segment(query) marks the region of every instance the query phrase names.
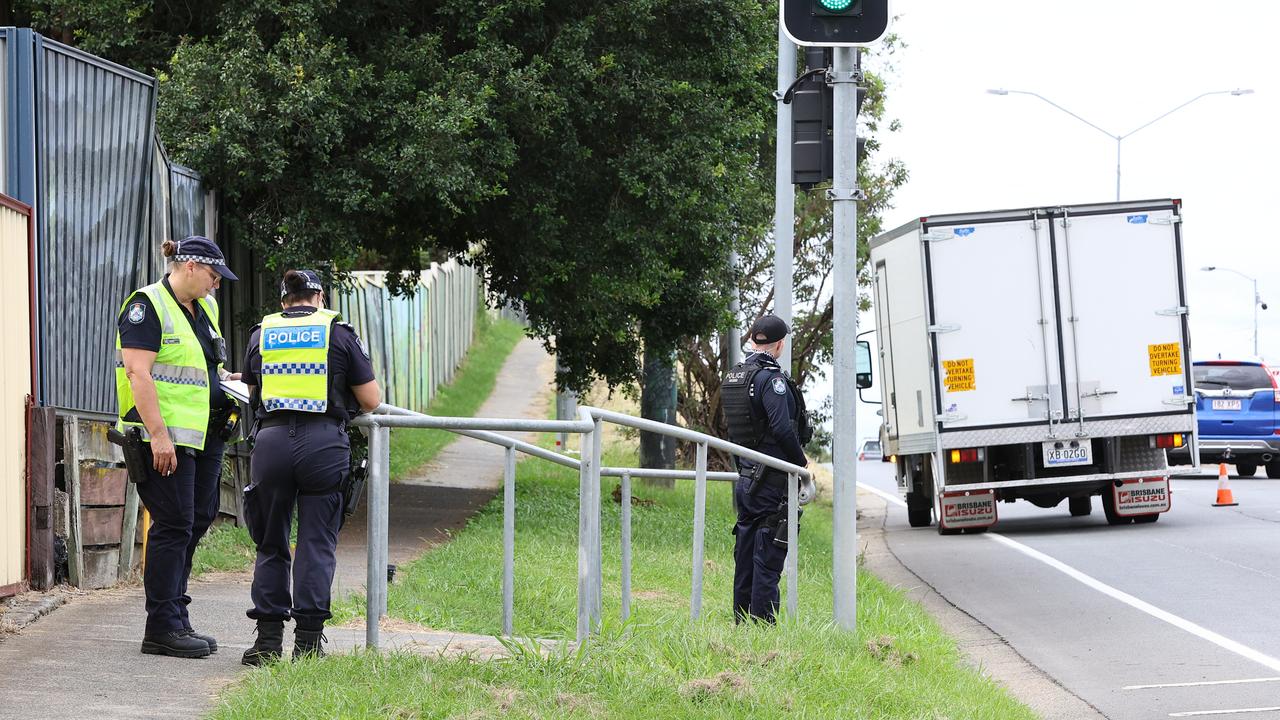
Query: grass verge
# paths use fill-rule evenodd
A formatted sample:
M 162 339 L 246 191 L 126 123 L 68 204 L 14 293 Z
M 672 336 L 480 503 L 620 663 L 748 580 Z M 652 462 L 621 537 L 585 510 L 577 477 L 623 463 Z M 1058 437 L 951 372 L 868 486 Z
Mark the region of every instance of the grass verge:
M 680 483 L 673 491 L 637 486 L 638 503 L 633 506 L 633 614 L 624 626 L 620 621 L 620 504 L 609 499 L 614 486 L 606 479 L 602 524 L 604 547 L 604 629 L 592 642 L 575 649 L 566 642 L 549 655 L 536 652 L 529 641 L 509 641 L 512 658 L 492 662 L 391 653 L 338 656 L 319 662 L 283 664 L 248 675 L 225 695 L 214 717 L 222 719 L 287 717 L 298 707 L 317 717 L 478 718 L 871 718 L 1031 718 L 1033 713 L 965 664 L 955 644 L 919 606 L 865 572 L 859 575 L 857 633 L 845 632 L 831 625 L 831 516 L 829 500 L 806 509 L 800 543 L 800 607 L 797 617 L 784 617 L 776 627 L 734 626 L 728 604 L 732 579 L 732 493 L 727 483 L 712 483 L 708 491 L 704 612 L 701 621 L 689 620 L 692 483 Z M 572 638 L 576 616 L 577 473 L 531 459 L 518 469 L 515 622 L 518 637 Z M 490 634 L 501 631 L 501 503 L 495 499 L 449 544 L 436 548 L 405 568 L 389 593 L 389 614 L 434 628 Z M 633 464 L 635 453 L 613 447 L 605 464 Z M 361 598 L 341 605 L 342 618 L 362 616 Z
M 448 416 L 473 416 L 492 392 L 498 373 L 523 335 L 523 328 L 516 323 L 481 312 L 478 317 L 473 343 L 453 382 L 439 390 L 428 409 L 428 414 Z M 198 545 L 193 561 L 192 575 L 197 576 L 206 572 L 245 570 L 252 566 L 255 556 L 254 545 L 245 528 L 223 523 L 210 530 Z M 401 428 L 391 432 L 391 476 L 393 480 L 410 474 L 433 459 L 456 435 L 447 431 Z

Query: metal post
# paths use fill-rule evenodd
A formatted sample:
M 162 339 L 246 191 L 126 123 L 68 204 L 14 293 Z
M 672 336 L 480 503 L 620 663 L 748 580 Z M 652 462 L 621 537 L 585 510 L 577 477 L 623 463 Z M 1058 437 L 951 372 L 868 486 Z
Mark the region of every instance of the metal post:
M 630 473 L 623 472 L 620 479 L 621 503 L 621 596 L 622 608 L 621 615 L 624 623 L 629 619 L 631 599 L 631 482 Z
M 515 511 L 515 480 L 516 452 L 514 447 L 507 447 L 505 452 L 504 475 L 504 497 L 503 510 L 504 514 L 503 537 L 503 635 L 510 637 L 513 633 L 514 579 Z
M 577 397 L 574 392 L 563 387 L 557 381 L 556 408 L 556 420 L 572 420 L 576 417 Z M 568 453 L 568 433 L 563 431 L 557 434 L 557 452 Z M 564 372 L 567 368 L 557 360 L 556 374 Z
M 602 548 L 601 525 L 601 479 L 603 432 L 603 420 L 596 419 L 592 435 L 591 490 L 591 548 L 593 556 L 592 570 L 591 623 L 593 631 L 598 630 L 602 616 Z
M 792 322 L 794 215 L 794 189 L 792 182 L 791 146 L 792 142 L 791 105 L 781 102 L 782 95 L 796 77 L 796 47 L 779 24 L 778 47 L 776 138 L 775 210 L 774 234 L 775 238 L 775 274 L 774 313 L 790 326 Z M 788 374 L 792 371 L 790 343 L 785 343 L 779 363 Z
M 786 607 L 788 615 L 793 617 L 797 614 L 798 602 L 798 525 L 799 513 L 798 509 L 799 501 L 798 496 L 799 476 L 789 473 L 787 484 L 788 491 L 787 512 L 787 554 L 785 558 L 784 568 L 787 581 Z
M 1119 202 L 1121 198 L 1121 143 L 1124 137 L 1116 137 L 1116 144 L 1116 201 Z
M 368 488 L 367 569 L 366 598 L 366 647 L 375 650 L 379 649 L 379 620 L 386 611 L 387 579 L 387 541 L 389 505 L 389 429 L 375 424 L 370 428 L 370 467 Z
M 856 393 L 851 379 L 856 375 L 857 295 L 857 204 L 858 192 L 856 139 L 857 117 L 857 86 L 861 76 L 857 48 L 836 47 L 834 51 L 834 119 L 833 238 L 834 248 L 833 281 L 834 377 L 845 379 L 834 383 L 833 444 L 833 600 L 835 622 L 848 631 L 856 628 Z
M 1254 317 L 1253 340 L 1253 354 L 1255 358 L 1259 356 L 1258 343 L 1258 313 L 1260 302 L 1257 289 L 1257 280 L 1252 278 L 1253 286 L 1253 303 Z
M 698 443 L 696 452 L 694 526 L 693 530 L 692 591 L 690 615 L 692 620 L 697 620 L 701 612 L 703 588 L 704 554 L 706 501 L 707 465 L 708 448 L 706 443 Z
M 595 461 L 593 454 L 588 454 L 585 450 L 593 445 L 595 431 L 583 434 L 580 447 L 584 450 L 581 454 L 579 498 L 578 569 L 578 611 L 576 637 L 579 642 L 585 641 L 591 630 L 590 619 L 591 597 L 593 585 L 592 563 L 594 559 L 594 553 L 591 549 L 591 506 L 590 490 L 594 475 L 592 465 Z

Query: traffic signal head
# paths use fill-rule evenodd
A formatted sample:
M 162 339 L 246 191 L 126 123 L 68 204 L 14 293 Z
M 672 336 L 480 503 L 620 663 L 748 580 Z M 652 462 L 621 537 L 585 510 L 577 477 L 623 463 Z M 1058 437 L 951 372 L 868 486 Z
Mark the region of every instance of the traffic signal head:
M 887 32 L 890 20 L 889 0 L 780 0 L 781 24 L 786 35 L 799 46 L 868 46 L 881 39 Z

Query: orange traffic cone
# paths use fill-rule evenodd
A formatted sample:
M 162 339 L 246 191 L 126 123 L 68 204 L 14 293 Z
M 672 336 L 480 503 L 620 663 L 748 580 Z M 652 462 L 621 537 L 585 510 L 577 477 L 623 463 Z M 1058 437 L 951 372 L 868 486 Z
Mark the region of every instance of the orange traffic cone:
M 1212 503 L 1214 507 L 1236 506 L 1239 504 L 1234 501 L 1232 492 L 1228 483 L 1228 473 L 1226 464 L 1222 463 L 1219 467 L 1219 474 L 1216 503 Z

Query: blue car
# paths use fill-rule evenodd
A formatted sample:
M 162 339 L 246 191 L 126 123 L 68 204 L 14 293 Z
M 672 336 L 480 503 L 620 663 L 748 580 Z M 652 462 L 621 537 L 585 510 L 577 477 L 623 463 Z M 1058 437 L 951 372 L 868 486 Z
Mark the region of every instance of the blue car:
M 1268 478 L 1280 478 L 1280 427 L 1278 414 L 1280 394 L 1275 378 L 1262 362 L 1214 360 L 1193 363 L 1193 376 L 1198 420 L 1200 461 L 1207 464 L 1226 463 L 1235 464 L 1238 475 L 1245 477 L 1254 476 L 1259 466 L 1265 467 Z M 1185 449 L 1181 451 L 1183 463 L 1189 459 L 1189 452 Z M 1178 452 L 1171 452 L 1170 462 L 1178 462 Z

